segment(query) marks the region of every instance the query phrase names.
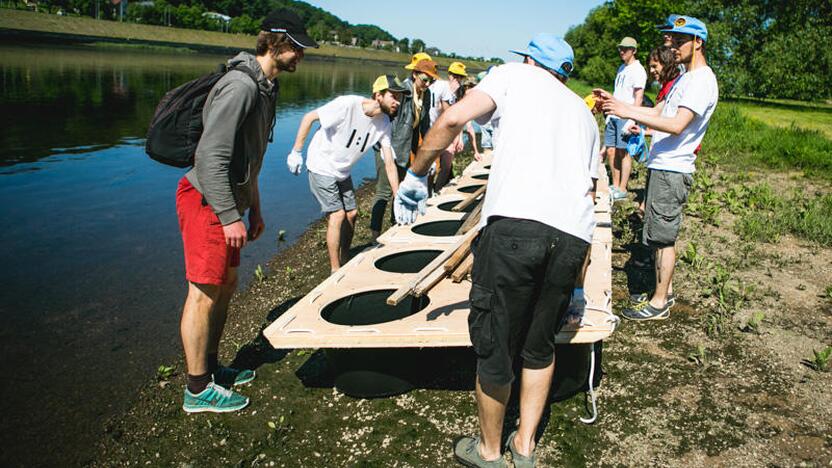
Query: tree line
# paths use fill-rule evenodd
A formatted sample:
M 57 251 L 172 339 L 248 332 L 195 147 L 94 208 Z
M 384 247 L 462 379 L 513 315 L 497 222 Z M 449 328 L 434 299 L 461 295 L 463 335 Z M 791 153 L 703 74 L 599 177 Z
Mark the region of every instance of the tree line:
M 452 53 L 444 53 L 437 48 L 428 46 L 422 39 L 397 38 L 385 30 L 375 25 L 365 24 L 351 24 L 323 9 L 298 0 L 130 0 L 123 12 L 120 5 L 110 0 L 39 0 L 38 7 L 41 11 L 96 17 L 103 19 L 120 19 L 134 23 L 169 26 L 182 28 L 221 31 L 242 34 L 257 34 L 263 18 L 274 8 L 285 8 L 296 12 L 305 23 L 309 34 L 317 41 L 364 47 L 372 47 L 375 40 L 376 47 L 387 50 L 396 50 L 404 53 L 431 52 L 435 55 L 462 59 L 486 61 L 485 57 L 465 57 Z M 223 14 L 232 18 L 227 23 L 214 16 L 204 14 L 210 12 Z M 490 61 L 502 61 L 496 57 Z
M 697 17 L 708 25 L 709 37 L 706 46 L 706 55 L 719 80 L 721 93 L 726 95 L 807 100 L 829 100 L 832 96 L 832 17 L 832 0 L 612 0 L 592 10 L 581 25 L 570 28 L 565 37 L 574 49 L 577 77 L 593 84 L 612 84 L 619 62 L 616 46 L 623 36 L 635 37 L 639 44 L 638 58 L 646 65 L 649 51 L 661 43 L 661 35 L 655 26 L 672 13 Z

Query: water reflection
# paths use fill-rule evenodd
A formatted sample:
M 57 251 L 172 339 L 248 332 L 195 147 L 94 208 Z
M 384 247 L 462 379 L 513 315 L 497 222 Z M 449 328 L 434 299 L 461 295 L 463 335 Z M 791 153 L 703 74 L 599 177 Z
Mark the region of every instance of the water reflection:
M 84 462 L 101 435 L 101 421 L 131 402 L 135 390 L 161 362 L 172 362 L 179 351 L 178 316 L 185 291 L 181 248 L 174 207 L 174 190 L 182 171 L 153 162 L 143 152 L 143 136 L 159 98 L 169 89 L 212 70 L 228 57 L 216 55 L 148 53 L 77 47 L 0 45 L 0 221 L 5 227 L 0 233 L 0 284 L 4 285 L 0 294 L 0 375 L 17 376 L 13 385 L 0 385 L 0 465 L 71 465 Z M 317 62 L 310 60 L 299 66 L 298 73 L 282 76 L 274 143 L 268 147 L 260 181 L 267 232 L 243 251 L 241 270 L 243 278 L 277 252 L 276 231 L 286 228 L 292 241 L 320 214 L 304 177 L 290 176 L 284 164 L 302 114 L 336 95 L 351 93 L 367 95 L 375 75 L 403 70 L 356 62 Z M 355 182 L 375 173 L 372 157 L 363 159 L 355 169 Z M 51 451 L 41 450 L 42 440 L 49 440 Z

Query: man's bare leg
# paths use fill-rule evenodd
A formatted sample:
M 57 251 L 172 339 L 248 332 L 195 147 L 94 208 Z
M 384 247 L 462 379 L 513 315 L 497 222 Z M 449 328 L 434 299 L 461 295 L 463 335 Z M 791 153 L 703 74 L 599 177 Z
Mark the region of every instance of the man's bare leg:
M 213 309 L 219 297 L 221 287 L 216 285 L 189 283 L 188 295 L 185 302 L 180 323 L 180 332 L 184 349 L 188 374 L 194 376 L 204 375 L 209 372 L 207 361 L 207 356 L 211 339 L 211 323 Z
M 481 431 L 481 437 L 479 449 L 480 455 L 485 460 L 495 460 L 502 456 L 502 450 L 500 445 L 502 432 L 503 421 L 511 389 L 510 385 L 499 386 L 488 384 L 483 385 L 478 376 L 476 383 L 476 394 L 479 420 Z
M 341 230 L 340 251 L 340 262 L 343 266 L 349 259 L 349 252 L 354 233 L 355 224 L 357 216 L 357 210 L 352 210 L 346 213 L 345 220 L 342 224 Z
M 227 318 L 227 313 L 230 301 L 237 288 L 238 280 L 237 267 L 229 267 L 226 283 L 220 286 L 219 294 L 211 314 L 211 333 L 208 345 L 208 354 L 218 354 L 218 348 Z
M 440 189 L 446 185 L 450 178 L 451 171 L 454 157 L 454 154 L 448 151 L 443 151 L 440 155 L 440 169 L 438 174 L 437 174 L 435 186 L 434 190 L 438 192 Z
M 326 238 L 328 251 L 331 267 L 331 272 L 334 272 L 340 268 L 340 258 L 342 229 L 342 225 L 346 217 L 345 210 L 339 210 L 328 214 L 328 225 Z
M 618 187 L 622 192 L 626 192 L 630 175 L 632 170 L 632 160 L 631 158 L 625 149 L 617 149 L 616 151 L 617 155 L 620 154 L 619 158 L 620 160 L 620 168 L 619 181 L 620 183 Z
M 524 456 L 529 456 L 535 447 L 535 435 L 545 407 L 548 401 L 550 387 L 555 367 L 555 362 L 542 369 L 532 369 L 524 368 L 522 372 L 520 394 L 520 419 L 516 437 L 514 441 L 514 446 L 519 453 Z
M 657 249 L 656 254 L 656 289 L 650 303 L 653 307 L 662 308 L 666 305 L 668 295 L 671 290 L 671 286 L 672 278 L 675 266 L 675 246 L 670 246 Z
M 606 152 L 607 159 L 612 175 L 612 186 L 617 188 L 619 184 L 620 180 L 620 170 L 618 165 L 616 148 L 612 147 L 607 147 Z

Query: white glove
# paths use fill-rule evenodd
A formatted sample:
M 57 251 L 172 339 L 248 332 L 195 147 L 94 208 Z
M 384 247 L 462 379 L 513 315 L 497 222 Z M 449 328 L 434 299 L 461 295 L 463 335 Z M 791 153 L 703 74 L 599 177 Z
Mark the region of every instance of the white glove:
M 299 175 L 303 166 L 303 160 L 302 153 L 293 149 L 290 153 L 287 158 L 287 165 L 290 172 L 295 175 Z
M 397 223 L 401 225 L 412 224 L 416 219 L 418 215 L 424 215 L 426 211 L 426 202 L 428 195 L 427 176 L 418 176 L 410 170 L 408 170 L 406 176 L 399 186 L 394 202 L 394 212 Z

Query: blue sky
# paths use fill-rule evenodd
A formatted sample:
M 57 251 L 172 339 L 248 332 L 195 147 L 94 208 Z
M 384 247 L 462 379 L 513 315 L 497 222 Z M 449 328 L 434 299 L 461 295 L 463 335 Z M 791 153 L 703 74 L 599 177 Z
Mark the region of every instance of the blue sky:
M 420 38 L 430 46 L 435 46 L 444 51 L 469 56 L 502 57 L 508 61 L 514 55 L 507 53 L 508 49 L 524 47 L 535 33 L 546 32 L 564 35 L 570 26 L 580 24 L 590 10 L 605 2 L 601 0 L 501 0 L 456 0 L 387 1 L 367 0 L 305 0 L 309 3 L 329 11 L 352 24 L 376 24 L 399 38 Z

